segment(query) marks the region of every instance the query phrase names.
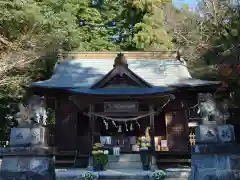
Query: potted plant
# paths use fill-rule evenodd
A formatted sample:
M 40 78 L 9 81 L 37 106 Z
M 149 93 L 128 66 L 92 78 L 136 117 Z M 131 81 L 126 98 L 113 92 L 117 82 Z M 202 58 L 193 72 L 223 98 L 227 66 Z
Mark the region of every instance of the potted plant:
M 150 170 L 151 166 L 151 162 L 152 156 L 150 148 L 151 146 L 151 139 L 149 131 L 150 133 L 150 127 L 147 127 L 145 131 L 145 136 L 144 136 L 140 138 L 139 139 L 138 144 L 140 152 L 141 159 L 142 165 L 143 170 Z
M 154 172 L 151 177 L 151 180 L 164 180 L 167 176 L 167 175 L 164 171 L 160 170 L 158 170 Z
M 149 170 L 151 166 L 151 153 L 149 148 L 151 147 L 151 143 L 149 142 L 151 142 L 150 138 L 146 137 L 142 137 L 141 140 L 140 149 L 140 153 L 142 165 L 143 170 Z
M 92 153 L 93 161 L 93 170 L 96 171 L 102 171 L 106 170 L 108 162 L 108 154 L 109 154 L 108 150 L 102 150 L 99 144 L 98 143 L 94 145 Z
M 97 180 L 98 179 L 97 175 L 92 172 L 86 171 L 88 172 L 83 173 L 82 177 L 83 179 L 84 180 Z
M 139 147 L 141 159 L 142 165 L 143 170 L 150 170 L 151 164 L 151 153 L 150 149 L 151 145 L 151 141 L 150 137 L 145 137 L 145 136 L 140 138 Z

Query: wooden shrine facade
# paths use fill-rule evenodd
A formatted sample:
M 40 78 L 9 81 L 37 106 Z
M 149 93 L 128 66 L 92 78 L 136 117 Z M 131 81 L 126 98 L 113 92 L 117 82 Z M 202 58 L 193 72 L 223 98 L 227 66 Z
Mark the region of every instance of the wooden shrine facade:
M 152 148 L 154 152 L 188 152 L 189 148 L 189 108 L 197 104 L 197 94 L 200 92 L 210 92 L 215 90 L 219 83 L 206 81 L 195 80 L 190 77 L 186 80 L 187 74 L 185 78 L 177 83 L 176 82 L 166 86 L 154 85 L 148 80 L 158 81 L 159 76 L 153 77 L 153 72 L 163 71 L 165 69 L 155 70 L 150 72 L 149 68 L 155 68 L 156 64 L 159 60 L 155 60 L 152 66 L 147 67 L 147 62 L 152 63 L 151 59 L 157 59 L 161 60 L 160 55 L 164 54 L 163 61 L 173 58 L 166 52 L 129 53 L 118 54 L 116 58 L 112 60 L 112 66 L 110 70 L 94 81 L 91 85 L 85 86 L 79 84 L 100 75 L 92 67 L 86 68 L 83 62 L 89 63 L 90 59 L 94 59 L 92 65 L 96 64 L 98 69 L 100 65 L 105 66 L 107 65 L 98 64 L 98 58 L 102 59 L 112 57 L 114 53 L 98 53 L 79 53 L 76 59 L 71 62 L 71 74 L 66 74 L 70 71 L 68 68 L 63 77 L 59 74 L 63 68 L 56 69 L 55 75 L 49 80 L 34 83 L 32 89 L 34 93 L 42 94 L 46 96 L 49 107 L 55 110 L 56 116 L 56 122 L 54 130 L 54 146 L 62 150 L 76 150 L 82 154 L 90 155 L 92 149 L 93 143 L 105 141 L 104 146 L 110 149 L 116 146 L 121 147 L 121 153 L 137 153 L 138 151 L 136 146 L 138 137 L 144 136 L 147 128 L 150 127 L 150 133 L 152 141 Z M 129 68 L 128 59 L 139 58 L 148 56 L 148 60 L 143 67 L 137 68 L 144 60 L 135 61 L 131 61 Z M 172 68 L 178 66 L 175 64 L 170 68 L 165 67 L 167 79 L 159 79 L 165 83 L 171 78 L 168 74 Z M 181 67 L 177 71 L 185 72 L 187 69 L 182 68 L 182 62 L 175 58 L 173 62 L 178 62 Z M 79 63 L 81 71 L 77 72 L 75 62 Z M 131 66 L 136 68 L 136 72 L 130 68 Z M 140 68 L 147 70 L 140 73 Z M 84 79 L 85 76 L 92 76 L 88 79 Z M 151 80 L 148 74 L 148 70 L 151 75 Z M 89 59 L 89 61 L 84 61 L 84 58 Z M 60 62 L 57 66 L 61 66 Z

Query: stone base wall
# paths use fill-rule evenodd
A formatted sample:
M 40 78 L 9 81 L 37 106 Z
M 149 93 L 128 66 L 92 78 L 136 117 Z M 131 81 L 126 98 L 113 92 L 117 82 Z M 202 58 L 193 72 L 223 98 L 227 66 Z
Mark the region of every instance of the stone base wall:
M 240 178 L 240 154 L 236 155 L 221 155 L 214 154 L 210 155 L 192 155 L 192 172 L 193 180 L 204 180 L 210 178 L 221 180 L 239 180 Z
M 52 148 L 47 146 L 47 130 L 43 127 L 35 127 L 33 128 L 12 128 L 11 133 L 10 143 L 10 147 L 6 148 L 1 148 L 0 151 L 2 158 L 1 168 L 0 175 L 0 180 L 44 180 L 56 180 L 55 166 L 53 158 L 53 153 Z
M 213 124 L 211 125 L 201 125 L 196 128 L 196 139 L 197 145 L 192 147 L 192 180 L 240 180 L 240 145 L 235 143 L 234 128 L 232 125 L 219 125 Z

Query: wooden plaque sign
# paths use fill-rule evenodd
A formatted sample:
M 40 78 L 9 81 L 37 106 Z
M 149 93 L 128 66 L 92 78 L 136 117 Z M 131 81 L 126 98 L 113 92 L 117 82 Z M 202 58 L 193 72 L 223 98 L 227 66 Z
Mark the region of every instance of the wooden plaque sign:
M 104 112 L 138 112 L 138 102 L 105 102 L 104 105 Z
M 189 146 L 188 131 L 188 122 L 184 111 L 174 111 L 176 112 L 167 113 L 165 117 L 166 119 L 167 138 L 167 144 L 170 152 L 171 151 L 177 151 L 184 152 L 188 151 Z

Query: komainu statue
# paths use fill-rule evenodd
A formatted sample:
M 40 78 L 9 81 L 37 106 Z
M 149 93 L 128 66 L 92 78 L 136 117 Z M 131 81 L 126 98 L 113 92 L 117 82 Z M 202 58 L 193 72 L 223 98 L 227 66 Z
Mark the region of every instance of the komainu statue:
M 19 105 L 19 111 L 20 112 L 16 113 L 16 118 L 19 127 L 23 127 L 30 126 L 35 124 L 40 125 L 46 125 L 47 117 L 46 107 L 45 103 L 45 99 L 36 95 L 34 95 L 29 99 L 28 104 L 24 106 L 21 102 Z
M 21 103 L 20 103 L 18 107 L 19 107 L 19 112 L 16 113 L 16 121 L 18 122 L 18 126 L 21 127 L 30 126 L 32 123 L 32 117 L 33 119 L 32 113 L 29 108 L 25 106 Z
M 221 112 L 220 109 L 226 104 L 220 103 L 217 104 L 212 95 L 213 94 L 207 93 L 199 93 L 198 98 L 198 114 L 201 116 L 202 120 L 202 124 L 207 124 L 211 122 L 215 122 L 217 124 L 223 124 L 229 116 L 226 116 L 227 113 L 225 112 Z
M 35 95 L 31 97 L 28 103 L 28 106 L 31 111 L 33 115 L 33 121 L 35 121 L 35 123 L 42 124 L 42 125 L 46 125 L 47 118 L 47 114 L 46 107 L 45 99 L 44 97 L 40 97 L 40 96 Z

